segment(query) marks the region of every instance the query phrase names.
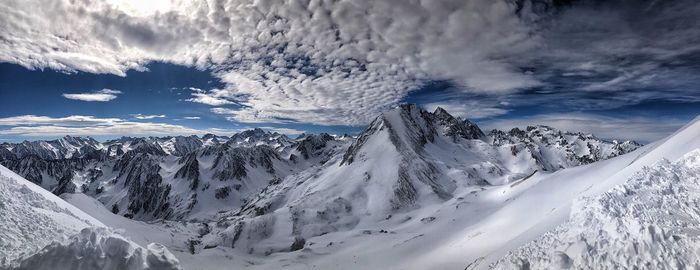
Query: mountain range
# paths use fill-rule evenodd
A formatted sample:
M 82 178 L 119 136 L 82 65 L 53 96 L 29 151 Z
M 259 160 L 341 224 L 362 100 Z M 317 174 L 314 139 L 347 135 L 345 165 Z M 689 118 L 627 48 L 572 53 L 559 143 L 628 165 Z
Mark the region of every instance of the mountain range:
M 214 268 L 224 265 L 263 269 L 281 267 L 301 269 L 311 266 L 326 268 L 395 268 L 400 269 L 451 268 L 544 268 L 576 265 L 581 269 L 599 262 L 592 259 L 593 253 L 569 248 L 579 230 L 568 218 L 596 224 L 603 232 L 617 217 L 598 220 L 600 207 L 577 206 L 580 198 L 600 204 L 613 205 L 623 200 L 600 196 L 620 184 L 653 178 L 659 172 L 649 169 L 641 177 L 634 174 L 664 158 L 685 160 L 667 166 L 687 176 L 694 173 L 695 158 L 682 156 L 698 146 L 696 121 L 667 139 L 644 146 L 632 141 L 607 141 L 588 134 L 561 131 L 543 125 L 485 132 L 472 121 L 453 116 L 441 108 L 430 112 L 408 103 L 380 115 L 356 136 L 320 134 L 304 134 L 294 138 L 260 129 L 249 130 L 229 136 L 214 135 L 135 138 L 128 137 L 102 142 L 93 139 L 67 136 L 57 140 L 0 144 L 0 163 L 20 176 L 64 199 L 109 226 L 125 228 L 124 233 L 141 245 L 147 245 L 150 239 L 159 239 L 179 258 L 186 269 L 204 265 Z M 644 197 L 628 201 L 641 206 Z M 675 207 L 681 217 L 689 209 Z M 653 187 L 633 185 L 628 190 Z M 674 183 L 662 182 L 670 189 Z M 670 232 L 661 236 L 675 237 Z

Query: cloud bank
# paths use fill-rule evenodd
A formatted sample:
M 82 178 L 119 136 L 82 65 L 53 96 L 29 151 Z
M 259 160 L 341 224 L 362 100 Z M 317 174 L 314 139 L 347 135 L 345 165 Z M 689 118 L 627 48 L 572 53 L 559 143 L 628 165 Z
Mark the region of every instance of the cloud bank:
M 69 135 L 82 136 L 113 136 L 117 134 L 131 136 L 172 135 L 202 135 L 208 133 L 220 134 L 225 135 L 237 132 L 239 130 L 219 129 L 194 129 L 179 125 L 175 125 L 163 123 L 137 122 L 128 121 L 117 118 L 99 118 L 92 116 L 79 116 L 55 117 L 27 115 L 2 118 L 0 118 L 0 126 L 11 126 L 7 129 L 0 129 L 0 135 L 17 135 L 24 136 L 45 137 Z

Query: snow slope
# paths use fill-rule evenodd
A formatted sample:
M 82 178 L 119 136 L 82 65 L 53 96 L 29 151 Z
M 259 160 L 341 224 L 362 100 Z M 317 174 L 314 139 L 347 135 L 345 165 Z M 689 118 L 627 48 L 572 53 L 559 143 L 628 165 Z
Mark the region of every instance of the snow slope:
M 9 261 L 24 255 L 34 253 L 54 241 L 66 240 L 69 236 L 78 233 L 82 228 L 97 226 L 103 228 L 103 224 L 42 188 L 26 180 L 0 165 L 0 214 L 0 223 L 3 227 L 0 231 L 0 257 L 5 261 Z
M 181 269 L 177 260 L 167 249 L 158 244 L 149 244 L 146 249 L 113 232 L 101 222 L 38 186 L 26 180 L 0 165 L 0 228 L 0 269 L 125 269 Z
M 496 186 L 467 186 L 455 190 L 452 197 L 442 202 L 428 199 L 420 201 L 420 207 L 391 212 L 381 218 L 367 210 L 387 208 L 367 205 L 373 201 L 361 196 L 362 200 L 352 200 L 349 208 L 342 200 L 325 200 L 320 198 L 333 199 L 332 195 L 351 191 L 348 186 L 362 187 L 365 193 L 383 190 L 370 187 L 381 183 L 371 183 L 377 178 L 371 177 L 368 183 L 357 182 L 351 174 L 337 174 L 333 170 L 309 171 L 307 176 L 298 176 L 302 181 L 288 178 L 285 185 L 297 186 L 284 193 L 267 197 L 276 212 L 241 220 L 255 230 L 241 230 L 234 220 L 218 222 L 227 230 L 213 233 L 219 238 L 204 243 L 220 245 L 215 248 L 233 256 L 251 261 L 250 269 L 266 269 L 280 267 L 291 269 L 462 269 L 485 269 L 509 252 L 537 238 L 568 220 L 575 201 L 582 196 L 595 196 L 623 183 L 643 167 L 652 165 L 664 158 L 675 160 L 692 150 L 700 147 L 700 122 L 699 118 L 666 139 L 639 149 L 631 153 L 607 160 L 550 173 L 539 172 Z M 365 155 L 366 165 L 388 162 L 398 157 L 393 149 L 382 151 L 383 144 L 374 144 L 370 138 L 367 147 L 389 155 L 375 159 L 374 155 Z M 306 244 L 301 250 L 289 252 L 295 228 L 304 235 Z M 294 215 L 295 205 L 301 205 L 305 215 Z M 274 206 L 284 199 L 290 207 Z M 202 254 L 209 257 L 214 251 L 204 250 Z M 294 226 L 295 222 L 304 222 L 302 226 Z M 353 215 L 346 214 L 351 208 Z M 339 161 L 331 160 L 329 165 Z M 395 176 L 385 175 L 390 179 Z
M 671 269 L 696 269 L 700 267 L 700 189 L 700 150 L 694 150 L 675 162 L 664 160 L 651 167 L 646 167 L 631 177 L 626 183 L 600 195 L 580 199 L 574 205 L 570 220 L 548 233 L 508 254 L 493 266 L 497 269 L 606 269 L 636 268 Z
M 474 260 L 506 248 L 514 248 L 523 236 L 538 235 L 566 217 L 564 208 L 595 180 L 611 176 L 632 162 L 641 152 L 594 164 L 552 173 L 537 170 L 538 166 L 525 149 L 513 154 L 510 145 L 494 146 L 476 136 L 456 138 L 443 132 L 451 129 L 436 121 L 435 114 L 421 111 L 410 105 L 385 114 L 373 122 L 342 157 L 336 156 L 319 168 L 314 168 L 289 176 L 278 184 L 271 185 L 242 209 L 242 214 L 222 218 L 209 236 L 203 238 L 203 245 L 252 261 L 250 268 L 266 269 L 284 266 L 293 269 L 305 269 L 315 267 L 322 269 L 461 269 Z M 203 250 L 201 254 L 208 256 L 215 251 Z
M 700 148 L 700 116 L 675 133 L 664 139 L 621 157 L 585 166 L 564 170 L 540 179 L 525 192 L 481 222 L 476 226 L 465 230 L 464 235 L 474 230 L 485 231 L 478 238 L 467 241 L 456 240 L 453 245 L 442 250 L 447 253 L 460 254 L 470 259 L 474 269 L 484 269 L 491 263 L 497 260 L 508 252 L 535 239 L 546 232 L 567 221 L 574 202 L 581 197 L 598 195 L 626 182 L 632 176 L 646 166 L 650 166 L 663 159 L 677 160 L 690 151 Z M 473 241 L 482 240 L 485 244 Z M 476 250 L 468 247 L 480 247 Z
M 12 266 L 7 269 L 48 270 L 92 270 L 96 269 L 109 270 L 181 270 L 178 260 L 162 245 L 153 243 L 144 248 L 105 228 L 84 228 L 80 233 L 73 236 L 66 243 L 55 242 L 36 253 L 20 261 L 16 266 Z

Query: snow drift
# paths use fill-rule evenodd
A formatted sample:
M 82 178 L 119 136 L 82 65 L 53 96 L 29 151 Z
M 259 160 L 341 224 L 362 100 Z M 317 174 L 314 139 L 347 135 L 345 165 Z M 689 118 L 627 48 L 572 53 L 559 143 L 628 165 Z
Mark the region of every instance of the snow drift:
M 700 150 L 695 150 L 674 163 L 664 160 L 651 167 L 646 167 L 631 177 L 626 183 L 598 196 L 581 198 L 574 205 L 570 220 L 548 233 L 510 253 L 491 267 L 498 269 L 626 269 L 639 268 L 662 269 L 696 269 L 700 267 L 700 189 Z
M 105 228 L 85 228 L 78 234 L 73 236 L 65 243 L 56 242 L 46 247 L 37 253 L 21 260 L 17 266 L 12 266 L 7 269 L 48 270 L 64 269 L 77 270 L 92 270 L 96 269 L 107 270 L 177 270 L 182 269 L 177 259 L 162 245 L 153 243 L 144 248 Z
M 0 166 L 0 246 L 0 269 L 58 269 L 180 269 L 179 263 L 166 248 L 158 244 L 151 244 L 144 248 L 111 231 L 102 223 L 56 196 L 5 168 Z

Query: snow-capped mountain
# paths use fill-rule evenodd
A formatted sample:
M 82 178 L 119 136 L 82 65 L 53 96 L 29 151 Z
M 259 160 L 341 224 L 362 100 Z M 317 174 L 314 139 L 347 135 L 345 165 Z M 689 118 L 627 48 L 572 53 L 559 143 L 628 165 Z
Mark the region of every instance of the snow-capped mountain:
M 590 135 L 567 133 L 544 127 L 528 128 L 526 132 L 515 129 L 508 132 L 494 130 L 488 137 L 472 121 L 454 117 L 440 107 L 433 113 L 421 110 L 417 105 L 404 105 L 377 118 L 356 140 L 348 136 L 335 137 L 328 134 L 304 135 L 291 139 L 282 134 L 255 129 L 224 137 L 214 135 L 135 138 L 125 137 L 101 143 L 89 138 L 65 137 L 59 140 L 3 144 L 2 164 L 56 194 L 82 192 L 95 197 L 116 213 L 139 219 L 179 219 L 187 217 L 212 218 L 223 212 L 237 213 L 242 208 L 265 209 L 265 205 L 252 206 L 251 200 L 258 197 L 261 191 L 274 192 L 285 178 L 305 180 L 310 171 L 339 175 L 349 180 L 339 184 L 336 188 L 368 182 L 376 182 L 382 187 L 380 193 L 369 193 L 373 196 L 386 196 L 373 210 L 378 215 L 388 215 L 391 211 L 417 205 L 424 197 L 439 201 L 451 198 L 457 188 L 475 185 L 499 185 L 533 174 L 537 171 L 553 171 L 609 158 L 634 150 L 638 145 L 632 142 L 617 143 L 600 140 Z
M 341 233 L 381 222 L 397 227 L 408 220 L 395 216 L 431 205 L 438 205 L 454 199 L 465 192 L 522 181 L 540 171 L 551 171 L 587 163 L 623 154 L 626 148 L 618 147 L 619 143 L 602 141 L 591 136 L 575 138 L 578 134 L 563 133 L 550 128 L 540 128 L 548 132 L 531 130 L 530 136 L 518 134 L 506 141 L 506 133 L 496 132 L 500 136 L 496 143 L 494 137 L 488 137 L 472 122 L 451 116 L 441 108 L 432 113 L 422 110 L 415 105 L 404 105 L 378 117 L 362 132 L 344 154 L 335 156 L 321 166 L 309 169 L 272 184 L 244 207 L 242 212 L 226 218 L 229 228 L 206 244 L 233 246 L 245 251 L 263 254 L 291 250 L 294 242 L 333 233 Z M 581 144 L 594 150 L 607 149 L 596 154 L 575 147 Z M 547 138 L 562 137 L 548 143 Z
M 233 266 L 256 269 L 285 268 L 442 269 L 532 268 L 541 270 L 556 267 L 590 268 L 597 265 L 622 266 L 656 261 L 652 258 L 677 258 L 678 265 L 693 265 L 694 233 L 681 228 L 693 228 L 692 216 L 698 153 L 685 154 L 700 147 L 700 118 L 664 140 L 645 146 L 632 142 L 605 141 L 588 134 L 564 132 L 543 125 L 486 134 L 473 122 L 453 116 L 441 108 L 429 113 L 414 105 L 404 105 L 378 116 L 359 136 L 304 135 L 294 138 L 254 129 L 225 139 L 212 135 L 197 139 L 203 144 L 180 152 L 162 142 L 178 142 L 175 138 L 126 138 L 103 144 L 98 153 L 65 159 L 43 159 L 35 156 L 3 158 L 2 164 L 12 164 L 17 171 L 41 176 L 45 183 L 53 182 L 52 191 L 111 226 L 124 229 L 140 244 L 153 237 L 166 242 L 186 267 L 216 269 Z M 632 243 L 641 243 L 636 253 L 618 251 Z M 122 153 L 114 154 L 108 148 L 117 144 Z M 76 237 L 74 243 L 86 243 L 86 238 Z M 136 221 L 159 219 L 155 224 Z M 656 163 L 663 158 L 678 161 Z M 62 181 L 52 179 L 65 173 Z M 664 206 L 653 210 L 648 204 Z M 599 229 L 594 232 L 586 230 L 591 226 Z M 609 254 L 602 260 L 596 255 Z M 632 224 L 615 227 L 609 224 Z
M 89 137 L 85 138 L 79 137 L 66 136 L 60 139 L 48 141 L 26 141 L 16 144 L 3 143 L 0 147 L 5 150 L 0 150 L 0 155 L 4 158 L 21 158 L 29 156 L 36 156 L 42 159 L 67 159 L 81 156 L 103 148 L 102 144 Z
M 202 137 L 188 136 L 135 138 L 125 137 L 95 145 L 95 151 L 68 158 L 59 158 L 43 155 L 48 149 L 40 147 L 29 153 L 18 156 L 11 152 L 22 145 L 47 145 L 46 142 L 24 142 L 20 144 L 3 144 L 1 149 L 10 153 L 0 159 L 0 163 L 21 174 L 33 182 L 57 194 L 76 192 L 83 192 L 98 199 L 115 212 L 132 218 L 145 219 L 161 218 L 178 219 L 187 216 L 202 216 L 210 218 L 220 211 L 236 209 L 270 183 L 312 166 L 318 166 L 335 154 L 344 150 L 350 142 L 347 138 L 336 138 L 327 134 L 310 135 L 294 140 L 282 134 L 267 132 L 260 129 L 255 129 L 236 134 L 230 138 L 208 134 Z

